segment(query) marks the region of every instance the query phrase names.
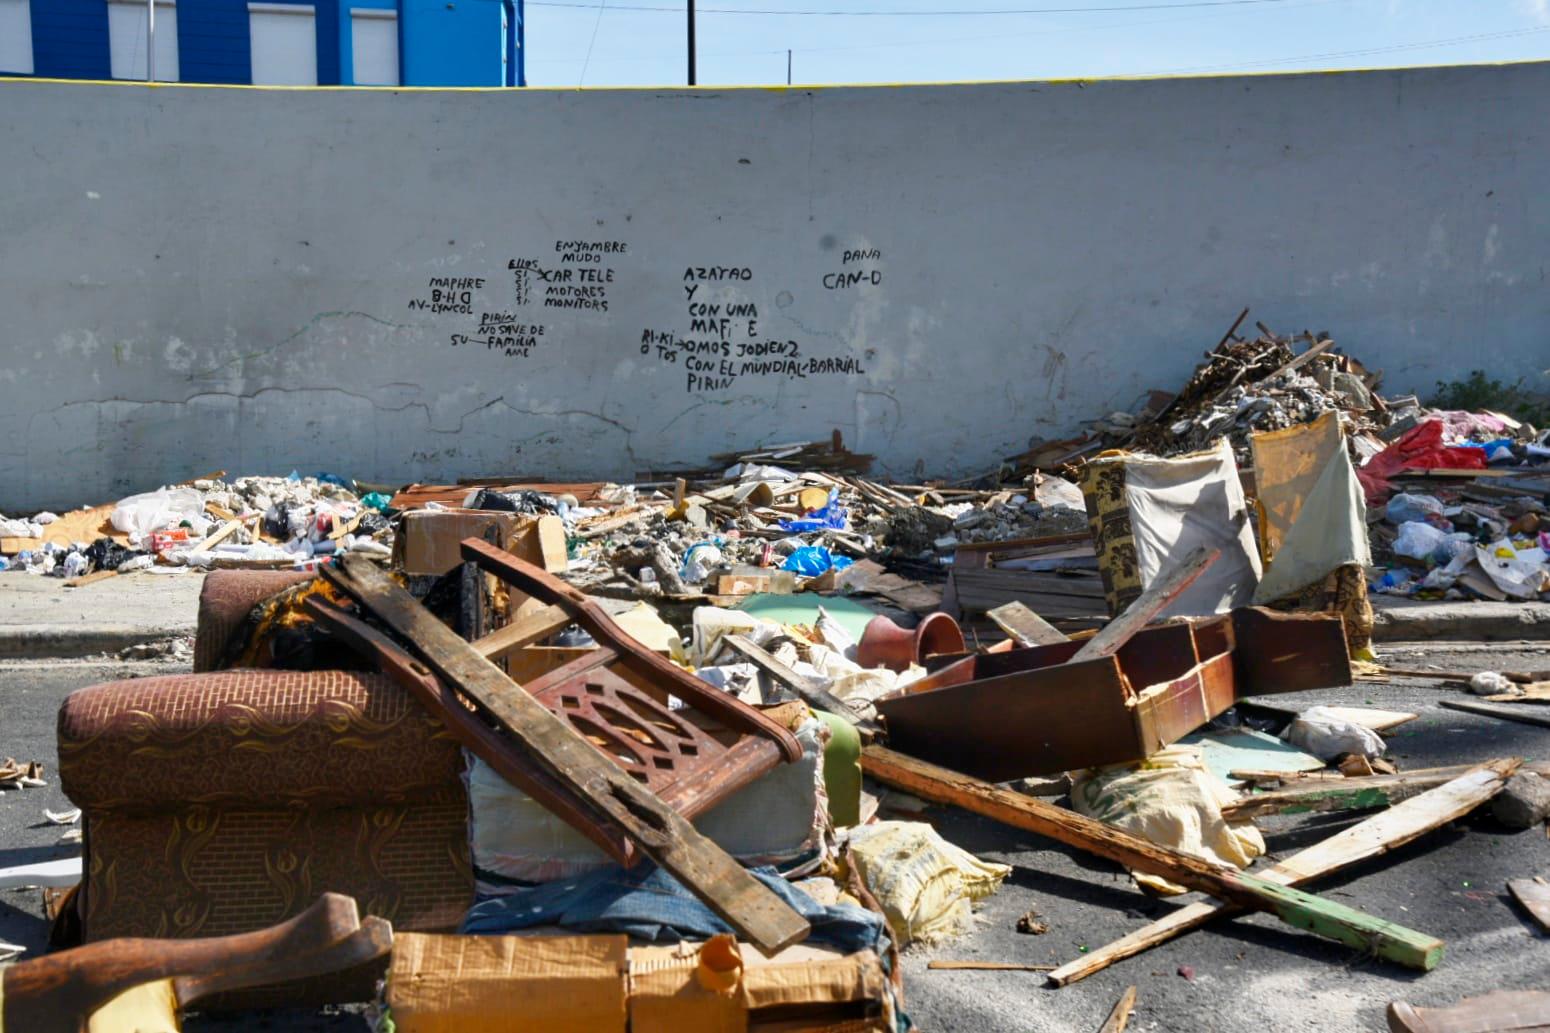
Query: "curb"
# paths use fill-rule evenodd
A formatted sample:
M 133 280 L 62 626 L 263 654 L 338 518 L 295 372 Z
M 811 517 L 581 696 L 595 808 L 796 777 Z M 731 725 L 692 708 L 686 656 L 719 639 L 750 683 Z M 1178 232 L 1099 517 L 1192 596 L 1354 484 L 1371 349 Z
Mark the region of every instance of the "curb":
M 129 625 L 91 625 L 42 624 L 0 628 L 0 659 L 73 659 L 102 654 L 115 654 L 135 646 L 192 636 L 195 630 L 193 626 L 151 628 Z
M 1416 641 L 1475 641 L 1550 640 L 1550 604 L 1533 602 L 1515 603 L 1476 602 L 1430 603 L 1383 599 L 1375 596 L 1373 603 L 1375 613 L 1374 642 Z

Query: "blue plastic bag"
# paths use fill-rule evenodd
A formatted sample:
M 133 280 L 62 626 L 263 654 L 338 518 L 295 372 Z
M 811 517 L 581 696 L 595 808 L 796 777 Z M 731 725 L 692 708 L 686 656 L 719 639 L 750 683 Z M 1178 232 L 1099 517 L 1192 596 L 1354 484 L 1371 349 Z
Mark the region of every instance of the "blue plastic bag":
M 827 548 L 822 546 L 803 546 L 792 552 L 781 565 L 781 569 L 808 577 L 821 575 L 831 569 L 844 569 L 853 563 L 852 558 L 841 556 L 833 556 Z
M 838 503 L 838 489 L 831 489 L 827 503 L 824 507 L 809 512 L 802 518 L 780 520 L 779 525 L 781 530 L 793 533 L 803 533 L 833 529 L 844 530 L 848 527 L 846 510 Z

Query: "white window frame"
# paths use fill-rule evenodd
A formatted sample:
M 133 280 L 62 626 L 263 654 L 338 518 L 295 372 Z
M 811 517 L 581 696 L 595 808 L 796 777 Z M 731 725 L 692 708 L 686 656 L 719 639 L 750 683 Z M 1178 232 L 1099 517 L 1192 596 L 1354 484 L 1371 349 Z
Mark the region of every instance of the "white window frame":
M 318 85 L 317 42 L 317 27 L 318 23 L 316 5 L 310 3 L 298 4 L 251 1 L 247 5 L 249 17 L 250 48 L 252 44 L 252 16 L 256 14 L 267 15 L 277 15 L 308 18 L 312 26 L 312 48 L 310 56 L 311 82 L 289 83 L 260 82 L 256 76 L 251 79 L 255 85 Z
M 107 0 L 110 44 L 110 74 L 113 79 L 127 81 L 147 81 L 147 70 L 145 37 L 148 33 L 145 16 L 147 6 L 145 0 Z M 178 43 L 176 0 L 154 0 L 157 13 L 155 82 L 176 82 L 180 80 L 180 59 Z M 124 17 L 136 17 L 138 27 L 127 57 L 124 56 L 124 44 L 130 42 L 114 38 L 115 11 L 119 14 L 121 24 Z
M 356 85 L 397 86 L 402 85 L 402 67 L 398 34 L 398 12 L 392 9 L 352 7 L 349 11 L 351 26 L 352 80 Z M 362 83 L 357 72 L 359 67 L 355 33 L 356 19 L 372 21 L 389 21 L 393 23 L 393 54 L 394 75 L 391 82 Z
M 35 71 L 32 28 L 30 12 L 30 0 L 0 0 L 0 10 L 13 11 L 18 16 L 0 22 L 0 40 L 6 41 L 6 49 L 0 51 L 0 75 L 16 74 L 21 75 L 31 75 Z

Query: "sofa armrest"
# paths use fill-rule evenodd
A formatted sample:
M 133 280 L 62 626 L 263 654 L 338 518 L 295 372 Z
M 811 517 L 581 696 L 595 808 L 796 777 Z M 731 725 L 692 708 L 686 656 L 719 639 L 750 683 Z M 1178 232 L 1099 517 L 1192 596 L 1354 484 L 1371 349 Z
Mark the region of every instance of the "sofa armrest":
M 336 670 L 308 672 L 242 669 L 119 681 L 80 689 L 67 697 L 57 716 L 60 775 L 65 794 L 82 809 L 151 812 L 181 809 L 193 804 L 270 808 L 347 806 L 396 802 L 461 788 L 462 756 L 455 738 L 411 696 L 384 675 Z

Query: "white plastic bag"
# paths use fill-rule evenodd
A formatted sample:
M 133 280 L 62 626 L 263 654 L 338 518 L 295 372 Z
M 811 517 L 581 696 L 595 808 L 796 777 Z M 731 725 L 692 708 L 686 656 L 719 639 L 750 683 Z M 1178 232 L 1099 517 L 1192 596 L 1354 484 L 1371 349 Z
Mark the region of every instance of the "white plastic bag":
M 203 520 L 204 504 L 202 493 L 192 488 L 163 488 L 156 491 L 133 496 L 121 500 L 112 512 L 111 519 L 114 528 L 125 533 L 136 546 L 153 532 L 178 526 L 185 521 Z
M 1399 532 L 1393 546 L 1396 554 L 1420 560 L 1427 560 L 1437 548 L 1447 541 L 1448 534 L 1426 523 L 1415 521 L 1409 521 L 1400 525 Z
M 1315 706 L 1303 712 L 1295 719 L 1282 736 L 1285 740 L 1324 761 L 1330 762 L 1345 754 L 1358 754 L 1370 760 L 1381 757 L 1386 749 L 1385 743 L 1376 732 L 1338 716 L 1333 710 L 1324 706 Z

